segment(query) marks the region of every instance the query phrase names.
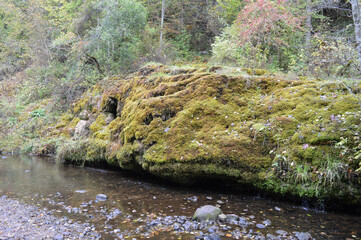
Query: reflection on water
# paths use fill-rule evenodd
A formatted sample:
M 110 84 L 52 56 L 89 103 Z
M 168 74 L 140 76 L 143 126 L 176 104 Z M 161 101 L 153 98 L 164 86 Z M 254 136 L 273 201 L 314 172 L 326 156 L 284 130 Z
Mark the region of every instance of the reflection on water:
M 261 230 L 264 234 L 273 233 L 277 230 L 309 232 L 317 239 L 361 239 L 361 218 L 356 216 L 310 211 L 294 205 L 267 200 L 228 194 L 212 193 L 204 191 L 164 186 L 158 183 L 147 183 L 146 180 L 129 173 L 78 167 L 56 164 L 52 158 L 37 158 L 26 156 L 0 156 L 0 194 L 21 199 L 26 202 L 35 204 L 52 209 L 59 214 L 66 215 L 76 221 L 85 221 L 95 225 L 97 230 L 103 233 L 104 238 L 112 239 L 110 232 L 115 229 L 131 228 L 133 224 L 125 223 L 124 218 L 115 218 L 111 220 L 100 213 L 113 209 L 119 209 L 124 216 L 130 215 L 141 218 L 150 214 L 156 214 L 192 216 L 198 207 L 206 204 L 215 205 L 221 200 L 221 207 L 224 213 L 232 213 L 242 216 L 254 216 L 255 221 L 260 222 L 268 219 L 272 222 L 271 226 Z M 103 202 L 96 202 L 96 194 L 106 194 L 109 198 Z

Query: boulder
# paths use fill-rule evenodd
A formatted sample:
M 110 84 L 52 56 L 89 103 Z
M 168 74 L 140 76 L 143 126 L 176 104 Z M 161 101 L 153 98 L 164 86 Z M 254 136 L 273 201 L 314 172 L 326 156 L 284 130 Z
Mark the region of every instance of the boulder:
M 203 221 L 208 220 L 215 221 L 220 214 L 222 214 L 222 212 L 220 208 L 210 205 L 206 205 L 197 209 L 193 217 L 194 220 Z
M 87 137 L 89 135 L 88 122 L 89 121 L 81 120 L 80 120 L 76 126 L 75 129 L 74 133 L 74 137 Z

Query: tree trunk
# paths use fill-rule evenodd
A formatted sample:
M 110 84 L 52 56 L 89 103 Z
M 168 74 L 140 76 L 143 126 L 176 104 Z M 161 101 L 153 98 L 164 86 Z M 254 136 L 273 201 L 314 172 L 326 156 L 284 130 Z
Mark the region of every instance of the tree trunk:
M 163 37 L 163 33 L 164 23 L 165 7 L 165 0 L 162 0 L 162 4 L 161 17 L 161 25 L 160 29 L 161 27 L 160 31 L 161 29 L 160 34 L 160 44 L 162 47 Z
M 307 14 L 306 21 L 306 47 L 309 51 L 310 46 L 311 38 L 312 27 L 311 18 L 312 11 L 311 0 L 307 0 L 306 13 Z
M 352 6 L 353 22 L 354 22 L 355 32 L 356 47 L 359 57 L 359 65 L 361 68 L 361 8 L 359 0 L 350 0 L 350 2 Z

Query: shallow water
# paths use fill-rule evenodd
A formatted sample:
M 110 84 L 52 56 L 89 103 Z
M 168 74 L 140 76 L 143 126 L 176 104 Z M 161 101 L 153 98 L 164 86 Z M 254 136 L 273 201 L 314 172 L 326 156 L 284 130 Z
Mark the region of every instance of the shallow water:
M 123 236 L 139 237 L 140 229 L 136 230 L 147 217 L 162 216 L 187 216 L 191 217 L 197 208 L 203 205 L 216 205 L 221 200 L 221 210 L 226 214 L 231 213 L 246 217 L 257 224 L 269 218 L 272 224 L 263 229 L 257 229 L 254 224 L 248 227 L 254 231 L 260 231 L 265 235 L 269 233 L 274 234 L 278 230 L 283 230 L 289 232 L 309 232 L 315 239 L 361 239 L 361 217 L 337 213 L 315 211 L 288 203 L 262 199 L 255 197 L 216 191 L 183 188 L 161 183 L 154 180 L 148 180 L 142 176 L 121 171 L 101 170 L 58 164 L 51 158 L 38 158 L 26 156 L 0 156 L 0 194 L 19 199 L 26 203 L 36 204 L 51 210 L 56 214 L 68 216 L 73 221 L 89 222 L 106 239 L 114 239 L 118 231 L 123 233 Z M 179 235 L 173 231 L 162 230 L 146 236 L 156 239 L 193 239 L 191 233 Z M 96 194 L 106 194 L 108 198 L 106 201 L 96 201 Z

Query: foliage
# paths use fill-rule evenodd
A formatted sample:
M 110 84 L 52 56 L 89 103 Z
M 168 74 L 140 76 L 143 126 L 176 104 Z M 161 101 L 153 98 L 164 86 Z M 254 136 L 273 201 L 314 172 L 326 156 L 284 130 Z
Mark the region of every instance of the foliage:
M 223 10 L 223 14 L 222 14 L 228 24 L 234 24 L 232 23 L 236 20 L 239 13 L 244 5 L 245 0 L 217 0 L 217 1 L 222 9 Z
M 245 1 L 245 5 L 239 14 L 236 22 L 230 27 L 226 28 L 223 34 L 219 37 L 217 37 L 213 46 L 213 61 L 220 63 L 226 63 L 228 62 L 245 67 L 258 68 L 267 68 L 273 70 L 287 70 L 297 55 L 297 45 L 301 43 L 303 35 L 301 25 L 302 19 L 296 11 L 285 1 L 278 1 L 277 3 L 273 1 L 258 0 L 256 1 Z
M 246 5 L 239 14 L 236 23 L 239 33 L 239 40 L 240 44 L 244 44 L 248 42 L 252 43 L 254 45 L 270 45 L 275 48 L 278 48 L 282 46 L 289 46 L 295 42 L 293 36 L 298 34 L 298 31 L 302 31 L 301 25 L 302 23 L 302 18 L 292 11 L 292 6 L 287 1 L 283 0 L 278 1 L 256 0 L 257 1 L 246 0 Z
M 319 36 L 317 35 L 311 38 L 311 45 L 306 49 L 301 49 L 299 53 L 299 57 L 297 62 L 295 61 L 291 63 L 291 69 L 300 74 L 320 77 L 341 76 L 346 77 L 357 76 L 359 72 L 357 60 L 357 53 L 353 47 L 348 43 L 347 43 L 342 40 L 334 40 L 325 38 L 325 36 Z
M 136 59 L 137 51 L 137 47 L 139 43 L 139 37 L 145 26 L 147 17 L 146 10 L 140 3 L 134 0 L 114 0 L 110 1 L 102 1 L 98 3 L 95 8 L 102 9 L 102 15 L 98 26 L 93 29 L 90 34 L 88 50 L 102 63 L 106 64 L 108 71 L 115 73 L 119 72 L 119 69 L 127 69 Z
M 37 109 L 31 112 L 30 116 L 34 118 L 38 117 L 42 117 L 45 116 L 45 109 L 41 108 L 43 109 Z

